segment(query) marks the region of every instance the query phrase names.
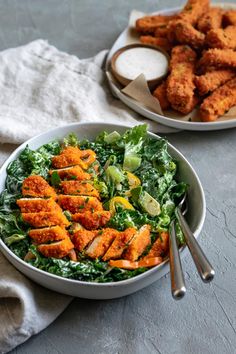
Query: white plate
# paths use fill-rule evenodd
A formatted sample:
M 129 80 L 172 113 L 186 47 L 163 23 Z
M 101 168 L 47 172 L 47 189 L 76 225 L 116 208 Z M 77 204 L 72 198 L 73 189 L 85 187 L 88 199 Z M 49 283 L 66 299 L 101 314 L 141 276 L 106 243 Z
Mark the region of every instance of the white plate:
M 16 256 L 6 245 L 0 237 L 0 249 L 6 257 L 17 269 L 36 282 L 45 287 L 58 292 L 79 297 L 93 299 L 109 299 L 124 296 L 132 293 L 147 286 L 169 272 L 169 262 L 167 261 L 133 278 L 113 283 L 94 283 L 68 279 L 45 272 L 28 264 Z M 4 164 L 0 170 L 0 192 L 5 189 L 6 169 L 9 163 L 18 157 L 27 144 L 31 149 L 37 149 L 42 145 L 56 139 L 62 139 L 71 132 L 75 132 L 80 139 L 86 138 L 93 139 L 102 131 L 111 132 L 115 130 L 122 133 L 129 127 L 117 125 L 102 123 L 76 123 L 54 129 L 33 138 L 24 143 L 14 151 Z M 193 168 L 180 152 L 170 144 L 168 146 L 170 154 L 179 162 L 179 179 L 184 181 L 190 185 L 188 201 L 189 203 L 188 222 L 196 238 L 198 237 L 202 228 L 204 222 L 206 210 L 204 193 L 201 184 L 197 175 Z M 160 139 L 155 134 L 149 133 L 154 139 Z M 186 249 L 181 250 L 181 256 L 184 256 Z
M 110 75 L 107 76 L 110 88 L 113 94 L 129 107 L 138 113 L 145 117 L 162 124 L 163 125 L 180 130 L 185 130 L 206 131 L 226 129 L 236 127 L 236 117 L 234 119 L 211 122 L 197 122 L 181 121 L 176 119 L 165 117 L 156 113 L 150 111 L 144 107 L 135 100 L 127 96 L 120 91 L 119 85 L 114 81 Z M 106 71 L 108 71 L 111 58 L 114 53 L 120 48 L 127 45 L 127 41 L 129 28 L 127 27 L 120 35 L 115 42 L 112 47 L 108 55 L 106 62 Z M 176 12 L 181 10 L 181 8 L 171 8 L 173 9 L 163 10 L 154 13 L 151 15 L 161 14 L 170 15 Z M 223 3 L 221 4 L 214 4 L 214 6 L 219 6 L 225 8 L 232 8 L 236 9 L 236 4 L 230 3 Z M 139 40 L 134 41 L 134 43 L 139 43 Z M 173 132 L 177 130 L 173 130 L 168 132 Z

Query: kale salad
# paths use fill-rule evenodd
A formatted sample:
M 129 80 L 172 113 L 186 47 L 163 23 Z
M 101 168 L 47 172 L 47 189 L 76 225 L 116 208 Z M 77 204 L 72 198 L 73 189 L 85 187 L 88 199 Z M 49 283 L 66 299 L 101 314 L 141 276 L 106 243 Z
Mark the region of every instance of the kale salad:
M 169 228 L 171 220 L 175 218 L 175 207 L 188 188 L 185 183 L 176 179 L 178 164 L 168 152 L 166 139 L 155 139 L 147 135 L 147 125 L 139 125 L 129 129 L 122 135 L 115 131 L 111 133 L 102 132 L 92 141 L 79 139 L 75 133 L 71 133 L 61 141 L 56 140 L 42 146 L 35 151 L 26 146 L 17 159 L 8 164 L 5 188 L 0 195 L 0 237 L 13 253 L 34 267 L 61 277 L 90 282 L 116 282 L 136 276 L 161 263 L 168 257 Z M 176 220 L 176 232 L 179 245 L 184 244 L 184 237 Z

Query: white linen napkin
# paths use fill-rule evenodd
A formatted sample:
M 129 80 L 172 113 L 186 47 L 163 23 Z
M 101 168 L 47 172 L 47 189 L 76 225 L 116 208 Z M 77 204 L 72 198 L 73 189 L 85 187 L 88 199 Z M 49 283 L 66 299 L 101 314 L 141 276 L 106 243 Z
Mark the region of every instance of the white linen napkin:
M 35 135 L 52 128 L 72 122 L 90 121 L 94 122 L 98 121 L 121 122 L 131 125 L 141 122 L 148 121 L 150 128 L 156 132 L 160 130 L 158 124 L 144 119 L 139 119 L 138 115 L 128 109 L 118 100 L 111 95 L 107 87 L 101 67 L 107 51 L 103 51 L 93 58 L 84 60 L 80 60 L 76 57 L 59 51 L 44 40 L 37 40 L 27 45 L 0 52 L 0 143 L 20 143 Z M 32 335 L 37 333 L 50 324 L 66 307 L 72 298 L 49 291 L 33 283 L 16 270 L 0 253 L 0 353 L 7 352 L 26 340 Z
M 148 122 L 151 130 L 158 132 L 164 126 L 140 117 L 111 95 L 106 82 L 104 73 L 101 66 L 108 51 L 102 51 L 93 58 L 81 60 L 74 56 L 61 52 L 43 40 L 36 40 L 24 46 L 6 50 L 0 53 L 0 120 L 1 124 L 0 133 L 0 142 L 21 143 L 33 136 L 58 126 L 73 122 L 92 122 L 103 121 L 133 125 L 139 122 Z

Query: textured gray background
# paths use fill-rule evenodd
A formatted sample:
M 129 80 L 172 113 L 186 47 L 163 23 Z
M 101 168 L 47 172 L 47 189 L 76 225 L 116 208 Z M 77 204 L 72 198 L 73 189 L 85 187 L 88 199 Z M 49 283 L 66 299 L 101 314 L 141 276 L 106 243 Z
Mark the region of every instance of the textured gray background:
M 207 205 L 207 215 L 200 241 L 216 269 L 216 280 L 210 285 L 201 284 L 189 255 L 183 262 L 188 290 L 186 297 L 180 302 L 173 302 L 170 293 L 170 280 L 167 276 L 144 290 L 125 298 L 111 301 L 91 301 L 76 299 L 60 317 L 44 331 L 13 351 L 12 354 L 73 353 L 89 354 L 96 353 L 144 354 L 148 353 L 171 354 L 213 354 L 236 353 L 236 212 L 236 142 L 236 129 L 206 133 L 194 132 L 184 132 L 168 136 L 169 140 L 184 153 L 196 169 L 202 181 L 206 195 Z M 110 47 L 118 35 L 126 25 L 130 10 L 134 8 L 149 12 L 182 4 L 182 1 L 163 0 L 159 1 L 127 0 L 77 0 L 72 1 L 54 0 L 0 0 L 0 50 L 13 46 L 24 44 L 36 38 L 44 38 L 60 49 L 84 58 L 95 54 L 100 50 Z M 16 146 L 0 145 L 0 164 Z

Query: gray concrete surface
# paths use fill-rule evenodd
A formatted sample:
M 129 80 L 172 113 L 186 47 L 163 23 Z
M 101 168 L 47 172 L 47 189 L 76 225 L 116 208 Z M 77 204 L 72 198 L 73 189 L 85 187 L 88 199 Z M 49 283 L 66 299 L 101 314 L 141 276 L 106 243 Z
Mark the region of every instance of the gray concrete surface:
M 187 256 L 183 263 L 188 291 L 186 296 L 181 302 L 173 302 L 170 293 L 170 278 L 167 276 L 144 290 L 125 298 L 109 301 L 91 301 L 75 299 L 65 312 L 48 328 L 11 352 L 11 354 L 77 353 L 86 354 L 96 353 L 143 354 L 149 353 L 170 354 L 236 354 L 236 179 L 236 128 L 231 130 L 205 133 L 195 132 L 182 132 L 168 137 L 171 142 L 184 153 L 191 162 L 200 176 L 206 194 L 207 206 L 207 215 L 200 241 L 216 269 L 216 280 L 210 285 L 202 284 L 193 265 L 191 258 Z M 82 58 L 94 55 L 101 49 L 109 48 L 126 24 L 130 10 L 134 8 L 149 12 L 159 9 L 179 5 L 182 1 L 172 0 L 128 0 L 67 0 L 20 0 L 0 0 L 0 50 L 13 46 L 17 46 L 37 38 L 44 38 L 59 48 Z M 0 164 L 15 147 L 8 145 L 0 146 Z

